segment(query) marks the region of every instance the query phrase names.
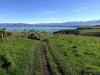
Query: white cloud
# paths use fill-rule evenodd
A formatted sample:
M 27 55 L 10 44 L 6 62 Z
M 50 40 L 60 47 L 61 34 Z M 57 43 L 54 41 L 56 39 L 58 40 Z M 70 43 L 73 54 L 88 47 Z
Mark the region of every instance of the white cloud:
M 84 9 L 88 9 L 88 7 L 84 7 Z
M 81 10 L 74 10 L 78 12 Z
M 45 11 L 42 13 L 47 14 L 54 14 L 59 12 L 51 11 Z

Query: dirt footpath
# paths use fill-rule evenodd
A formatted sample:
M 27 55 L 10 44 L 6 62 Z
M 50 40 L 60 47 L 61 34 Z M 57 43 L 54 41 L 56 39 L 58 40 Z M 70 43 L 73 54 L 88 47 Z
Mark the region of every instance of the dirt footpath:
M 41 67 L 41 75 L 50 75 L 47 65 L 46 55 L 45 52 L 45 47 L 47 43 L 47 40 L 44 40 L 40 48 L 40 55 Z

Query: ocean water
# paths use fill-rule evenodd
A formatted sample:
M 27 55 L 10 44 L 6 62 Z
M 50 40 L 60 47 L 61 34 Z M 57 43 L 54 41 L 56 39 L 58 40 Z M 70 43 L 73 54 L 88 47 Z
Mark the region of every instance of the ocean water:
M 52 33 L 56 31 L 68 29 L 68 30 L 71 29 L 76 29 L 78 28 L 70 27 L 0 27 L 0 29 L 5 28 L 6 28 L 6 31 L 12 31 L 16 30 L 21 31 L 21 29 L 24 30 L 25 28 L 26 31 L 30 30 L 34 29 L 32 30 L 38 31 L 39 29 L 39 32 L 43 32 L 45 29 L 45 32 L 49 33 L 50 31 Z

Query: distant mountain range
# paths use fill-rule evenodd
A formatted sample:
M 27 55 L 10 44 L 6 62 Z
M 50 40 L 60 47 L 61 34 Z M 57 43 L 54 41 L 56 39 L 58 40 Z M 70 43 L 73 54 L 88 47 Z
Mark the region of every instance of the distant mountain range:
M 0 27 L 69 27 L 74 26 L 75 27 L 80 26 L 93 25 L 100 25 L 100 20 L 92 20 L 90 21 L 75 21 L 71 22 L 59 23 L 40 23 L 34 24 L 20 23 L 2 23 L 1 22 Z

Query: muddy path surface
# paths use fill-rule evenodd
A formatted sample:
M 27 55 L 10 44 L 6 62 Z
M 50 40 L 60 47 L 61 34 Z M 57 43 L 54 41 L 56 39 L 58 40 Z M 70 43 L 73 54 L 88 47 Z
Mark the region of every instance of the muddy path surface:
M 45 51 L 45 47 L 48 41 L 49 40 L 44 40 L 40 48 L 40 55 L 41 67 L 41 75 L 50 75 L 49 70 L 47 64 L 46 55 Z

